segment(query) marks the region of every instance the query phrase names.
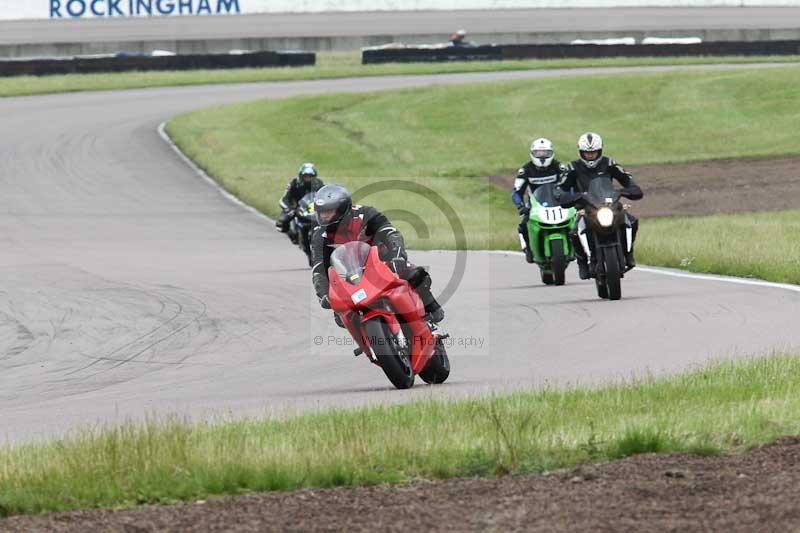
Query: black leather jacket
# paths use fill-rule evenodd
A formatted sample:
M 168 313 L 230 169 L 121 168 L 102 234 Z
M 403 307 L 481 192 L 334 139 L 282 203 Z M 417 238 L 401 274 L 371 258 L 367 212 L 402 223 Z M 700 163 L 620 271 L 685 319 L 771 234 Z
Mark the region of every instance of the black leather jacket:
M 309 192 L 316 192 L 324 185 L 321 179 L 315 178 L 307 183 L 303 178 L 295 177 L 287 184 L 285 192 L 279 203 L 280 207 L 284 210 L 294 209 L 298 206 L 298 202 Z
M 580 159 L 571 162 L 560 184 L 561 189 L 567 193 L 582 193 L 588 191 L 590 182 L 594 179 L 602 177 L 614 179 L 622 185 L 622 195 L 632 200 L 640 200 L 643 196 L 643 191 L 628 172 L 612 158 L 602 156 L 594 168 L 590 168 Z

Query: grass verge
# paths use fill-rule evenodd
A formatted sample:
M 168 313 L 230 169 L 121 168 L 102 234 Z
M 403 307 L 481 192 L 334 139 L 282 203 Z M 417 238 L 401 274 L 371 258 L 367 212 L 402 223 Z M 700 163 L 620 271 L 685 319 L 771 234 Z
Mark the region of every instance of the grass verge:
M 639 453 L 683 451 L 704 454 L 741 451 L 800 431 L 800 398 L 796 376 L 800 373 L 800 357 L 778 354 L 769 357 L 736 362 L 719 362 L 695 372 L 657 379 L 652 377 L 591 389 L 573 387 L 458 401 L 424 401 L 396 406 L 333 411 L 283 420 L 270 419 L 196 425 L 169 420 L 80 432 L 57 442 L 0 448 L 0 517 L 16 514 L 167 502 L 254 491 L 370 484 L 427 478 L 537 472 L 589 462 L 603 462 Z
M 800 285 L 800 242 L 797 238 L 800 233 L 800 210 L 790 210 L 781 212 L 710 216 L 706 217 L 668 218 L 644 220 L 637 244 L 637 255 L 648 264 L 679 268 L 696 272 L 711 273 L 753 278 Z
M 330 78 L 411 74 L 422 74 L 542 69 L 570 67 L 740 63 L 769 62 L 800 62 L 800 56 L 791 56 L 663 58 L 617 58 L 582 60 L 539 60 L 401 64 L 361 65 L 359 52 L 323 52 L 317 54 L 317 65 L 311 67 L 289 68 L 254 68 L 242 69 L 82 74 L 43 76 L 27 76 L 0 78 L 0 97 L 68 92 L 211 84 L 321 79 Z
M 573 157 L 575 138 L 589 128 L 604 134 L 608 153 L 626 164 L 680 162 L 742 156 L 741 145 L 729 139 L 748 139 L 748 155 L 765 157 L 798 153 L 793 133 L 800 114 L 800 72 L 795 66 L 764 71 L 702 72 L 601 76 L 442 87 L 373 93 L 302 97 L 213 108 L 183 115 L 168 123 L 168 132 L 183 150 L 229 191 L 269 215 L 277 215 L 277 199 L 301 160 L 315 160 L 326 180 L 341 182 L 355 191 L 365 185 L 396 177 L 428 186 L 456 211 L 464 224 L 468 248 L 518 249 L 516 233 L 517 216 L 507 192 L 487 183 L 483 176 L 506 172 L 510 177 L 525 158 L 530 139 L 545 134 L 556 142 L 557 156 L 567 160 Z M 798 212 L 679 220 L 644 220 L 637 255 L 642 262 L 781 281 L 797 281 L 786 259 L 800 259 L 793 233 L 797 231 Z M 452 248 L 458 245 L 439 205 L 391 189 L 363 200 L 386 210 L 410 209 L 431 228 L 430 234 L 421 236 L 410 226 L 399 223 L 411 246 L 418 248 Z

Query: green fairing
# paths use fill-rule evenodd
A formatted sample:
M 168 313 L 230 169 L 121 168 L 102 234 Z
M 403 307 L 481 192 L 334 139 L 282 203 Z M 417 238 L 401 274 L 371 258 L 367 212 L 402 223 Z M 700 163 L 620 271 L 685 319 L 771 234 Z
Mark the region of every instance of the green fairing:
M 550 224 L 539 219 L 538 204 L 535 198 L 530 196 L 531 210 L 528 225 L 529 239 L 534 259 L 544 273 L 552 274 L 551 254 L 552 242 L 557 240 L 562 242 L 562 247 L 567 262 L 574 260 L 574 251 L 569 236 L 576 223 L 576 209 L 567 207 L 567 220 L 557 224 Z

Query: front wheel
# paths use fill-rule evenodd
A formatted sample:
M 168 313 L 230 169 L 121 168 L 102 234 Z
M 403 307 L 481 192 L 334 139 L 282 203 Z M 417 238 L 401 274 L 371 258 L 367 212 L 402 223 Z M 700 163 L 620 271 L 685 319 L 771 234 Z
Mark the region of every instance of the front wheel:
M 298 245 L 307 257 L 309 267 L 313 267 L 313 264 L 310 247 L 310 234 L 308 229 L 302 229 L 299 235 L 299 241 Z
M 563 245 L 563 241 L 559 240 L 555 240 L 550 242 L 551 252 L 551 260 L 553 276 L 553 281 L 555 285 L 560 286 L 565 284 L 565 274 L 567 263 L 564 253 Z
M 619 259 L 619 255 L 616 250 L 609 253 L 604 254 L 605 262 L 605 276 L 608 295 L 609 300 L 621 300 L 621 267 Z
M 450 364 L 446 349 L 440 339 L 437 338 L 434 352 L 427 366 L 419 374 L 423 381 L 429 384 L 440 384 L 446 381 L 450 373 Z
M 375 318 L 366 322 L 365 327 L 369 342 L 376 357 L 386 376 L 397 389 L 407 389 L 413 386 L 415 377 L 409 356 L 404 352 L 409 348 L 399 345 L 397 337 L 391 334 L 388 325 L 383 319 Z

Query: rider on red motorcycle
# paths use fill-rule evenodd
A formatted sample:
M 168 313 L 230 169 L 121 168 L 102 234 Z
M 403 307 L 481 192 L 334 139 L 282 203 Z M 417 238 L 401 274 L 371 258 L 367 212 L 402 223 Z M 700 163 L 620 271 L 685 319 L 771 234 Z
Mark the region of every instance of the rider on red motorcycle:
M 370 206 L 353 205 L 350 194 L 343 186 L 336 184 L 328 184 L 317 191 L 315 198 L 315 209 L 319 226 L 315 228 L 311 240 L 312 268 L 312 280 L 321 305 L 325 309 L 330 309 L 328 271 L 330 264 L 330 257 L 336 245 L 359 240 L 379 248 L 381 259 L 402 279 L 409 281 L 421 298 L 426 312 L 432 322 L 437 323 L 444 319 L 444 311 L 431 293 L 431 278 L 425 269 L 409 265 L 402 235 L 381 212 Z

